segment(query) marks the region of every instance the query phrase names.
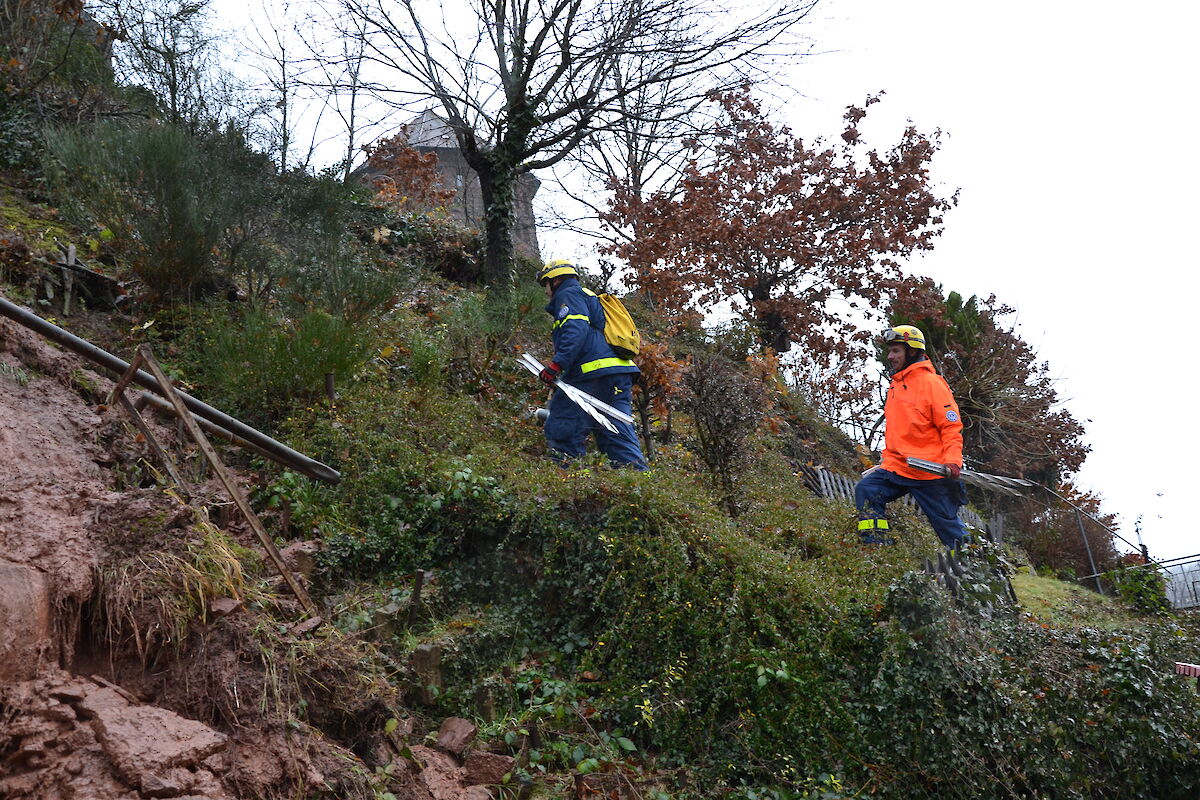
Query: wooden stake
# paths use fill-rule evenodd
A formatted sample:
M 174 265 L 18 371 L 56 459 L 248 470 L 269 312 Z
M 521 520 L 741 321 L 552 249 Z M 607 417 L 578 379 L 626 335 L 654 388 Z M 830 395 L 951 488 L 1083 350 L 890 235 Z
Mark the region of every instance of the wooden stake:
M 417 614 L 421 604 L 421 594 L 425 578 L 425 570 L 417 570 L 414 579 L 414 584 L 408 610 L 408 616 L 407 623 L 409 627 L 413 626 L 415 622 Z
M 63 316 L 66 317 L 70 315 L 70 310 L 74 279 L 74 272 L 72 268 L 74 266 L 76 258 L 76 252 L 75 245 L 71 244 L 68 249 L 64 264 L 60 269 L 63 282 Z
M 173 482 L 184 495 L 185 499 L 190 497 L 194 494 L 189 484 L 184 481 L 174 462 L 162 447 L 134 404 L 127 397 L 124 391 L 144 361 L 139 353 L 135 357 L 129 368 L 117 382 L 109 396 L 108 405 L 120 405 L 127 413 L 135 426 L 146 440 L 159 463 L 164 467 Z
M 194 496 L 194 492 L 191 487 L 181 476 L 174 462 L 162 447 L 138 411 L 122 392 L 117 398 L 117 402 L 127 412 L 134 424 L 145 438 L 156 458 L 165 469 L 173 482 L 183 494 L 185 500 Z
M 198 446 L 227 492 L 260 541 L 272 561 L 305 610 L 313 617 L 318 617 L 317 608 L 303 587 L 287 567 L 280 553 L 239 487 L 233 476 L 225 466 L 190 412 L 183 403 L 169 379 L 155 360 L 148 345 L 142 344 L 138 349 L 138 353 L 151 373 L 159 383 L 167 400 L 174 406 L 179 419 Z
M 118 381 L 111 392 L 109 400 L 109 405 L 113 405 L 122 394 L 132 380 L 143 363 L 143 358 L 139 351 L 135 356 L 131 364 Z

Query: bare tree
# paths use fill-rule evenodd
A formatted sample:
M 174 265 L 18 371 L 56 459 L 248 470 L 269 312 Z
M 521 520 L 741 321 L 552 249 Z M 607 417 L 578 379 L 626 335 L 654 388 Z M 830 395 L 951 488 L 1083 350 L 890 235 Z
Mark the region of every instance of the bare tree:
M 362 74 L 366 36 L 360 21 L 331 18 L 327 9 L 313 9 L 299 16 L 289 0 L 279 3 L 263 0 L 259 13 L 248 28 L 244 45 L 255 57 L 249 65 L 257 74 L 256 87 L 262 98 L 261 109 L 265 124 L 260 125 L 268 149 L 274 154 L 280 171 L 308 169 L 335 145 L 336 162 L 344 181 L 348 181 L 353 163 L 362 151 L 364 130 L 383 127 L 379 118 L 364 119 Z
M 790 36 L 817 0 L 792 3 L 782 0 L 740 11 L 714 0 L 464 0 L 455 6 L 406 0 L 340 0 L 346 18 L 364 23 L 367 59 L 390 73 L 386 82 L 376 75 L 370 85 L 374 95 L 398 106 L 414 108 L 432 101 L 455 135 L 464 158 L 478 176 L 485 210 L 486 274 L 489 284 L 502 285 L 510 275 L 512 251 L 513 205 L 516 182 L 522 173 L 555 165 L 596 132 L 614 130 L 617 122 L 628 117 L 631 100 L 652 87 L 672 83 L 681 87 L 691 83 L 700 95 L 712 88 L 707 76 L 775 57 L 788 57 L 796 52 Z
M 237 115 L 241 108 L 239 82 L 220 66 L 219 36 L 213 32 L 210 0 L 130 0 L 124 3 L 107 0 L 97 8 L 120 33 L 113 50 L 118 80 L 143 86 L 152 93 L 162 114 L 168 121 L 193 131 L 206 124 L 225 121 Z
M 346 21 L 351 27 L 352 35 L 339 39 L 340 55 L 337 72 L 331 70 L 328 61 L 322 61 L 326 86 L 331 90 L 329 95 L 334 112 L 341 121 L 345 134 L 345 154 L 342 167 L 342 178 L 344 183 L 349 182 L 354 161 L 361 148 L 360 138 L 365 128 L 370 127 L 360 117 L 363 83 L 363 69 L 366 52 L 366 30 L 362 19 Z
M 265 24 L 256 19 L 250 27 L 256 40 L 250 44 L 251 51 L 256 57 L 255 69 L 261 78 L 262 88 L 269 98 L 266 126 L 267 143 L 281 173 L 286 172 L 294 145 L 297 80 L 296 73 L 300 68 L 292 51 L 292 40 L 288 32 L 273 24 Z M 285 1 L 277 18 L 288 20 L 289 5 Z M 265 3 L 261 8 L 264 18 L 273 19 Z
M 261 8 L 262 18 L 254 20 L 250 28 L 252 38 L 247 47 L 255 57 L 252 66 L 259 76 L 257 89 L 267 98 L 262 107 L 264 112 L 266 143 L 281 173 L 294 169 L 306 169 L 311 165 L 324 112 L 330 101 L 328 95 L 313 93 L 311 77 L 317 66 L 302 36 L 301 29 L 309 20 L 294 23 L 288 28 L 279 27 L 273 20 L 292 20 L 290 3 L 285 1 L 275 10 L 264 2 Z M 309 136 L 307 144 L 297 142 L 303 129 Z M 315 99 L 316 115 L 310 114 Z

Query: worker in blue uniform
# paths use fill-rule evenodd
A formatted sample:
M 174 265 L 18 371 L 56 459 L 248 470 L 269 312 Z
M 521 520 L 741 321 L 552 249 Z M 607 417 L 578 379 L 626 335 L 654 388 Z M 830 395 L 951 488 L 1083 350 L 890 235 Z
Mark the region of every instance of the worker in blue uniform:
M 632 385 L 639 370 L 631 359 L 618 357 L 604 336 L 605 315 L 597 296 L 582 287 L 572 264 L 564 260 L 553 260 L 539 270 L 537 280 L 544 288 L 549 299 L 546 310 L 552 317 L 553 360 L 540 373 L 541 380 L 551 386 L 559 379 L 628 414 L 632 412 Z M 560 460 L 584 456 L 588 435 L 593 434 L 601 451 L 605 453 L 613 464 L 647 470 L 636 432 L 631 424 L 614 419 L 610 420 L 617 430 L 615 434 L 605 429 L 563 392 L 555 391 L 551 399 L 544 432 L 552 454 Z

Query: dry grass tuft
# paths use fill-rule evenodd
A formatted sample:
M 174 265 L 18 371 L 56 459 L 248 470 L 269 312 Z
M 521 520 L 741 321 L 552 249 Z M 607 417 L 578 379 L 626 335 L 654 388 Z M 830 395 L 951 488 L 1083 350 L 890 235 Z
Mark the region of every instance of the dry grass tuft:
M 203 513 L 198 513 L 196 522 L 176 540 L 177 546 L 136 554 L 102 570 L 99 589 L 99 608 L 104 620 L 104 639 L 113 646 L 131 637 L 138 656 L 144 663 L 156 648 L 168 644 L 181 645 L 193 623 L 207 624 L 213 599 L 228 597 L 245 602 L 266 599 L 261 591 L 247 579 L 243 565 L 244 549 L 237 546 L 228 535 L 211 524 Z
M 389 663 L 374 645 L 357 636 L 347 635 L 330 626 L 324 626 L 311 638 L 297 638 L 275 626 L 259 625 L 255 632 L 265 673 L 265 684 L 260 701 L 262 715 L 284 720 L 302 718 L 340 739 L 354 741 L 365 732 L 380 728 L 402 703 L 401 692 L 391 683 L 397 668 Z

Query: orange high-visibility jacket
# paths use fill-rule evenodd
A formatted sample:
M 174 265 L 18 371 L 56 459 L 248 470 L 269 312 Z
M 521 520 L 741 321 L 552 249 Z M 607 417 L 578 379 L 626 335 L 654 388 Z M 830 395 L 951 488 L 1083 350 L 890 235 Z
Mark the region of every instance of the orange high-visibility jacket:
M 893 376 L 885 405 L 885 446 L 881 468 L 905 477 L 923 480 L 935 480 L 939 476 L 909 467 L 906 458 L 915 457 L 944 464 L 952 463 L 962 465 L 962 422 L 958 407 L 945 380 L 938 374 L 928 359 L 910 365 Z

